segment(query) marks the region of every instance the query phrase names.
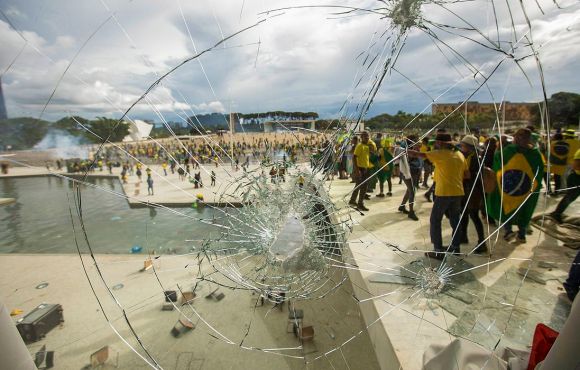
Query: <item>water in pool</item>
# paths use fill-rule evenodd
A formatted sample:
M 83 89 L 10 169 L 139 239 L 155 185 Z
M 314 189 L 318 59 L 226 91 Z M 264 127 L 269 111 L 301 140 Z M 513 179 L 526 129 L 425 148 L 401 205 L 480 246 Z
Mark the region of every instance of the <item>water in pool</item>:
M 201 243 L 186 240 L 209 238 L 213 232 L 220 233 L 217 228 L 199 221 L 199 219 L 211 220 L 215 213 L 218 217 L 223 213 L 208 208 L 201 210 L 190 208 L 175 208 L 182 216 L 161 208 L 156 210 L 145 208 L 131 209 L 124 198 L 111 194 L 105 190 L 123 193 L 121 185 L 117 179 L 91 179 L 90 182 L 98 187 L 82 186 L 82 210 L 89 241 L 95 253 L 131 253 L 132 247 L 141 247 L 143 253 L 154 250 L 158 253 L 186 253 Z M 6 206 L 0 207 L 0 253 L 77 253 L 69 207 L 72 211 L 82 252 L 88 252 L 84 238 L 80 231 L 70 181 L 56 177 L 31 177 L 29 178 L 10 178 L 0 179 L 0 197 L 16 198 L 16 203 Z

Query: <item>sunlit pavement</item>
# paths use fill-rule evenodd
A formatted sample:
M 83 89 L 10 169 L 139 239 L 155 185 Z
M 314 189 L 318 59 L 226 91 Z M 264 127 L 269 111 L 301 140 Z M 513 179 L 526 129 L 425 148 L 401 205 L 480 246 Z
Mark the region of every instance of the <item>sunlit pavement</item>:
M 355 290 L 359 299 L 370 299 L 359 305 L 368 325 L 379 318 L 378 328 L 369 329 L 381 363 L 388 361 L 400 363 L 404 369 L 421 369 L 423 351 L 432 343 L 449 343 L 457 334 L 491 349 L 501 338 L 499 347 L 510 346 L 525 349 L 530 345 L 535 325 L 541 321 L 559 331 L 569 309 L 569 303 L 562 295 L 561 283 L 567 276 L 575 251 L 562 246 L 562 243 L 536 229 L 528 236 L 525 245 L 508 244 L 503 241 L 503 231 L 493 234 L 488 242 L 492 255 L 449 257 L 445 263 L 453 269 L 449 285 L 439 297 L 428 299 L 412 285 L 389 282 L 397 279 L 383 277 L 390 275 L 398 275 L 415 265 L 412 261 L 421 260 L 425 267 L 438 267 L 440 262 L 423 257 L 424 252 L 432 249 L 429 236 L 429 217 L 432 205 L 425 200 L 422 189 L 417 192 L 415 209 L 420 221 L 413 221 L 397 210 L 405 191 L 405 185 L 397 185 L 398 179 L 394 179 L 393 197 L 377 198 L 375 192 L 365 204 L 370 210 L 363 214 L 352 209 L 348 212 L 353 220 L 354 228 L 348 242 L 353 264 L 359 268 L 349 270 L 353 284 L 360 284 L 360 288 Z M 345 179 L 329 183 L 331 197 L 337 204 L 345 207 L 354 184 Z M 552 210 L 560 198 L 541 197 L 536 212 L 546 209 Z M 443 241 L 449 243 L 451 231 L 448 221 L 443 219 Z M 471 223 L 468 228 L 469 240 L 473 242 L 478 239 Z M 467 253 L 476 246 L 472 244 L 460 246 L 462 253 Z M 496 229 L 484 223 L 487 236 Z M 391 243 L 402 250 L 401 252 L 386 244 Z M 567 212 L 579 211 L 577 205 Z

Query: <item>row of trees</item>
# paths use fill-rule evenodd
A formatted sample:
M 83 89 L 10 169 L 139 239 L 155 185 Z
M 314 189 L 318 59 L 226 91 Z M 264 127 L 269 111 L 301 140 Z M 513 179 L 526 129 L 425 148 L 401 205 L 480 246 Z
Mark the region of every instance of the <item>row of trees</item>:
M 129 134 L 129 124 L 124 121 L 120 122 L 117 120 L 104 117 L 99 117 L 94 120 L 89 120 L 79 116 L 75 116 L 73 117 L 65 117 L 53 123 L 52 127 L 65 131 L 74 136 L 78 136 L 86 138 L 86 141 L 90 143 L 99 143 L 108 137 L 110 141 L 116 142 L 121 141 Z
M 548 100 L 548 109 L 550 116 L 550 121 L 553 126 L 558 126 L 565 127 L 570 126 L 577 127 L 580 119 L 580 94 L 565 92 L 559 92 L 552 95 Z M 533 108 L 534 116 L 534 123 L 538 125 L 541 123 L 540 108 L 536 106 Z
M 413 114 L 400 111 L 393 115 L 389 114 L 382 114 L 374 117 L 366 121 L 366 127 L 373 130 L 399 130 L 404 128 L 411 129 L 425 130 L 436 126 L 453 130 L 459 130 L 463 128 L 465 123 L 465 117 L 462 111 L 458 110 L 456 113 L 447 117 L 443 114 Z M 548 100 L 548 109 L 552 127 L 577 127 L 580 119 L 580 94 L 565 92 L 559 92 L 552 95 Z M 482 129 L 491 129 L 494 125 L 497 118 L 495 114 L 470 114 L 466 120 L 470 128 L 478 127 Z M 531 106 L 533 118 L 531 123 L 538 127 L 542 124 L 539 106 L 543 106 L 543 104 Z
M 413 129 L 426 130 L 434 127 L 445 128 L 449 130 L 459 130 L 463 128 L 465 124 L 465 119 L 464 115 L 457 113 L 446 117 L 444 114 L 414 114 L 398 111 L 395 115 L 385 114 L 381 114 L 366 121 L 364 126 L 372 130 L 392 130 Z M 481 129 L 489 129 L 494 126 L 495 119 L 495 115 L 491 114 L 476 114 L 468 116 L 468 124 L 470 128 L 477 127 Z
M 100 143 L 105 138 L 110 137 L 110 141 L 121 141 L 129 132 L 129 125 L 124 122 L 119 123 L 117 120 L 104 117 L 100 117 L 94 120 L 89 120 L 78 116 L 76 117 L 65 117 L 55 122 L 51 122 L 30 117 L 24 117 L 0 120 L 0 146 L 5 149 L 20 150 L 28 149 L 33 147 L 37 144 L 52 130 L 58 130 L 64 133 L 72 136 L 78 138 L 80 143 Z
M 104 117 L 90 120 L 77 116 L 62 118 L 55 122 L 50 122 L 29 117 L 0 120 L 0 148 L 11 148 L 15 150 L 27 149 L 33 147 L 45 137 L 50 130 L 60 130 L 78 138 L 85 143 L 98 143 L 108 136 L 111 141 L 121 141 L 130 131 L 127 123 Z M 442 114 L 416 114 L 399 111 L 395 114 L 381 114 L 367 120 L 364 126 L 373 130 L 400 130 L 405 128 L 409 130 L 426 130 L 436 126 L 451 130 L 461 130 L 464 126 L 465 118 L 461 111 L 447 117 Z M 580 117 L 580 94 L 565 92 L 557 92 L 548 99 L 548 105 L 552 127 L 577 127 Z M 248 131 L 262 131 L 262 122 L 270 120 L 317 120 L 317 128 L 334 128 L 337 123 L 331 120 L 320 120 L 317 112 L 296 112 L 272 111 L 261 113 L 237 113 L 236 117 L 245 119 L 243 130 Z M 199 115 L 196 120 L 190 119 L 191 125 L 199 120 L 204 130 L 228 129 L 229 116 L 217 113 L 205 115 Z M 492 114 L 475 114 L 468 117 L 469 128 L 491 129 L 497 118 Z M 199 134 L 190 125 L 183 127 L 178 122 L 171 126 L 176 134 Z M 165 127 L 154 127 L 151 137 L 167 137 L 171 135 Z M 539 126 L 541 119 L 539 108 L 534 106 L 534 123 Z M 238 123 L 235 130 L 242 131 Z

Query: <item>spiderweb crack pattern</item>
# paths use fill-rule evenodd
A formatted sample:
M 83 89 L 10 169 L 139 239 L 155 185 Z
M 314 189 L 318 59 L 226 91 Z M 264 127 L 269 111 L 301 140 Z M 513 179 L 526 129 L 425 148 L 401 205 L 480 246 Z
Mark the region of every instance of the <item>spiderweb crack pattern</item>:
M 433 104 L 450 96 L 461 96 L 461 102 L 435 126 L 419 133 L 418 142 L 446 124 L 452 115 L 461 112 L 473 97 L 485 95 L 495 104 L 495 121 L 492 131 L 502 136 L 506 129 L 502 115 L 508 83 L 497 85 L 497 76 L 520 74 L 540 97 L 542 129 L 550 132 L 546 87 L 541 52 L 558 34 L 538 46 L 534 40 L 531 13 L 557 11 L 570 5 L 505 1 L 501 2 L 400 0 L 365 2 L 366 6 L 349 3 L 264 8 L 250 18 L 246 1 L 240 2 L 239 21 L 228 34 L 212 8 L 211 13 L 221 35 L 208 47 L 199 50 L 182 4 L 178 1 L 176 6 L 194 51 L 151 80 L 134 100 L 122 106 L 103 95 L 103 99 L 121 115 L 108 137 L 100 136 L 72 117 L 83 130 L 101 140 L 82 179 L 53 174 L 74 184 L 70 202 L 70 218 L 80 263 L 109 328 L 145 363 L 152 368 L 169 368 L 150 344 L 155 341 L 131 319 L 137 311 L 128 308 L 111 288 L 99 256 L 94 252 L 90 225 L 85 220 L 83 193 L 89 187 L 207 227 L 200 236 L 176 235 L 190 249 L 184 253 L 155 255 L 149 249 L 156 284 L 148 288 L 160 293 L 172 288 L 214 299 L 217 291 L 226 291 L 239 301 L 249 297 L 252 303 L 243 309 L 242 326 L 231 328 L 196 298 L 181 305 L 170 303 L 181 315 L 218 343 L 248 351 L 295 360 L 301 366 L 351 368 L 349 346 L 379 326 L 391 324 L 399 319 L 418 328 L 400 336 L 410 341 L 417 340 L 415 351 L 422 350 L 431 334 L 462 338 L 492 350 L 530 338 L 529 318 L 538 319 L 554 308 L 549 290 L 535 291 L 528 277 L 547 241 L 542 234 L 535 239 L 537 244 L 520 253 L 506 251 L 498 237 L 502 226 L 511 220 L 500 220 L 498 227 L 487 226 L 486 239 L 461 256 L 453 255 L 448 244 L 442 264 L 419 257 L 428 246 L 424 221 L 419 221 L 418 239 L 397 234 L 397 228 L 390 228 L 388 236 L 364 215 L 344 205 L 352 192 L 331 179 L 333 170 L 350 148 L 354 135 L 376 101 L 382 101 L 398 77 L 429 99 L 421 114 Z M 160 90 L 171 87 L 182 71 L 191 71 L 195 64 L 216 101 L 220 96 L 202 59 L 233 48 L 256 48 L 254 67 L 259 69 L 263 30 L 281 19 L 305 12 L 318 11 L 333 22 L 362 16 L 376 23 L 375 33 L 368 35 L 368 46 L 354 58 L 359 67 L 335 122 L 317 133 L 293 129 L 287 121 L 275 120 L 285 133 L 284 142 L 299 154 L 297 160 L 282 159 L 275 143 L 264 143 L 260 153 L 234 145 L 234 139 L 206 135 L 206 129 L 191 108 L 175 108 L 175 113 L 199 136 L 193 147 L 180 139 L 158 106 Z M 372 306 L 376 313 L 336 334 L 330 325 L 322 326 L 332 340 L 313 353 L 307 353 L 305 344 L 282 346 L 259 337 L 258 326 L 281 305 L 323 308 L 339 318 L 346 315 L 333 297 L 351 301 L 364 313 Z M 206 191 L 215 201 L 206 203 L 177 181 L 167 180 L 151 162 L 125 145 L 110 142 L 113 132 L 125 121 L 134 121 L 136 109 L 145 107 L 156 115 L 169 133 L 169 139 L 152 139 L 153 147 L 187 177 L 209 176 L 215 163 L 224 173 L 219 185 Z M 198 215 L 90 183 L 89 178 L 100 158 L 114 158 L 153 167 L 153 174 L 198 207 Z M 400 62 L 416 37 L 426 37 L 454 77 L 440 89 L 430 88 L 420 81 Z M 69 77 L 86 86 L 92 85 L 71 68 L 104 27 L 116 26 L 134 49 L 139 49 L 117 14 L 101 1 L 107 15 L 80 46 L 59 77 L 38 115 L 41 119 L 54 104 L 62 81 Z M 41 48 L 33 44 L 4 11 L 0 14 L 25 42 L 1 75 L 17 67 L 23 50 L 31 48 L 43 57 L 50 58 Z M 156 263 L 178 258 L 185 260 L 186 278 L 174 283 Z M 488 11 L 488 23 L 482 28 L 473 13 L 465 10 L 470 6 Z M 254 164 L 237 169 L 237 155 L 252 156 Z M 414 116 L 396 136 L 411 132 L 421 115 Z M 409 154 L 404 149 L 389 162 L 373 170 L 374 174 Z M 490 256 L 477 256 L 474 251 L 485 242 L 490 248 Z M 192 107 L 185 93 L 173 88 L 185 107 Z M 236 315 L 241 307 L 222 307 L 220 313 Z M 87 253 L 96 273 L 91 273 L 83 254 Z M 483 163 L 479 163 L 478 181 L 483 182 Z M 562 325 L 562 315 L 555 315 L 554 325 Z M 528 299 L 536 293 L 543 297 L 541 302 Z M 142 64 L 154 71 L 154 67 L 145 57 Z M 257 42 L 247 42 L 247 35 L 257 36 Z M 259 311 L 264 302 L 273 307 L 265 311 Z M 382 284 L 368 283 L 370 274 Z M 514 270 L 516 263 L 523 266 L 523 274 Z M 96 290 L 95 285 L 104 285 L 106 293 Z M 466 117 L 465 133 L 471 132 Z M 473 48 L 484 57 L 468 52 Z M 312 155 L 311 167 L 305 164 Z M 202 147 L 203 156 L 195 154 Z

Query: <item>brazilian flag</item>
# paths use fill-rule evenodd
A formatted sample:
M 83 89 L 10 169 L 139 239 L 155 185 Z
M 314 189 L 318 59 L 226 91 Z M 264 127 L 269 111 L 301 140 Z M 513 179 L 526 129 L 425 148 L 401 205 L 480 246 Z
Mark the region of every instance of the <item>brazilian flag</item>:
M 562 141 L 556 141 L 551 143 L 550 148 L 550 163 L 551 167 L 550 169 L 552 173 L 561 176 L 565 174 L 569 154 L 570 152 L 570 144 L 565 141 L 561 140 Z
M 511 143 L 503 149 L 503 158 L 499 149 L 495 152 L 493 169 L 496 174 L 497 184 L 496 188 L 487 198 L 487 207 L 488 215 L 502 223 L 518 211 L 509 223 L 524 227 L 529 224 L 537 203 L 544 173 L 544 165 L 542 156 L 536 148 L 522 148 Z
M 384 183 L 387 179 L 387 178 L 391 177 L 393 168 L 394 166 L 392 161 L 393 157 L 392 155 L 386 147 L 378 149 L 381 153 L 380 159 L 378 164 L 378 168 L 382 168 L 381 169 L 378 174 L 378 179 L 380 183 Z

